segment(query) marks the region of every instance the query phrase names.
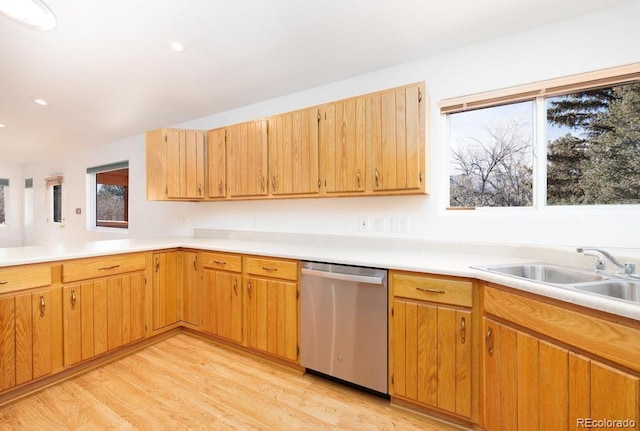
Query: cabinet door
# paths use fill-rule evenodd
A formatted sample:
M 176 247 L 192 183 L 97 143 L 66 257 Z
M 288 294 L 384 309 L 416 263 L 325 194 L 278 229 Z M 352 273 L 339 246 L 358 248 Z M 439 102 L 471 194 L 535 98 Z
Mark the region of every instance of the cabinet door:
M 200 323 L 202 330 L 228 339 L 238 343 L 242 342 L 242 335 L 243 327 L 242 323 L 243 313 L 242 307 L 241 274 L 207 269 L 203 269 L 203 275 L 202 292 L 203 296 Z
M 15 296 L 15 314 L 16 354 L 15 358 L 16 380 L 18 385 L 52 373 L 52 347 L 53 325 L 53 314 L 55 310 L 51 309 L 52 303 L 52 294 L 49 290 Z
M 326 105 L 320 108 L 320 126 L 321 177 L 327 193 L 356 192 L 364 192 L 365 186 L 365 98 L 355 98 Z
M 207 150 L 208 148 L 208 198 L 223 198 L 227 196 L 226 163 L 226 132 L 224 128 L 208 131 Z
M 467 417 L 471 415 L 471 315 L 470 311 L 395 299 L 393 305 L 393 337 L 392 390 L 395 395 Z
M 180 313 L 179 290 L 177 288 L 178 272 L 178 252 L 153 253 L 154 269 L 153 294 L 153 329 L 156 330 L 178 322 Z
M 14 297 L 0 298 L 0 388 L 0 392 L 14 387 L 16 383 L 16 344 L 15 321 L 15 302 Z
M 169 129 L 166 133 L 166 152 L 167 198 L 204 199 L 204 132 L 200 131 Z
M 400 190 L 419 190 L 423 185 L 423 171 L 425 167 L 424 142 L 421 127 L 423 112 L 422 94 L 423 90 L 419 84 L 374 94 L 366 98 L 366 123 L 367 147 L 372 165 L 369 173 L 373 191 Z
M 521 331 L 485 318 L 484 322 L 485 336 L 485 405 L 484 427 L 489 431 L 502 430 L 574 430 L 585 428 L 584 421 L 590 419 L 633 420 L 638 428 L 638 408 L 640 397 L 640 378 L 585 357 Z
M 181 258 L 182 272 L 181 295 L 182 301 L 181 320 L 190 324 L 198 326 L 199 322 L 199 310 L 200 306 L 199 299 L 199 278 L 200 274 L 199 267 L 199 252 L 193 252 L 181 251 Z
M 271 184 L 271 195 L 288 195 L 315 194 L 319 193 L 318 125 L 319 108 L 309 108 L 302 110 L 279 115 L 269 120 L 269 172 Z
M 227 165 L 229 173 L 228 180 L 229 193 L 231 197 L 241 197 L 264 196 L 268 195 L 267 174 L 267 152 L 268 148 L 267 131 L 268 120 L 261 120 L 227 127 Z
M 82 360 L 82 312 L 81 308 L 82 300 L 82 290 L 80 285 L 72 285 L 63 287 L 63 344 L 64 366 L 74 365 Z
M 298 298 L 297 283 L 253 277 L 248 277 L 245 281 L 245 288 L 248 300 L 247 312 L 248 326 L 248 346 L 255 349 L 292 361 L 298 361 Z

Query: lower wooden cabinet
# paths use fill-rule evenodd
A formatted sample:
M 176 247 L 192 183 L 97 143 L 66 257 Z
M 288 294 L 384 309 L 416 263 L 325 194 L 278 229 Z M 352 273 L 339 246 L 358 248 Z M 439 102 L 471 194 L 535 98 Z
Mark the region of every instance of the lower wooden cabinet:
M 636 375 L 626 372 L 539 338 L 535 336 L 489 318 L 484 318 L 486 341 L 484 354 L 485 372 L 485 399 L 484 426 L 488 431 L 535 430 L 565 430 L 588 429 L 586 422 L 592 420 L 628 421 L 635 425 L 623 429 L 639 430 L 640 424 L 638 416 L 640 406 L 640 378 Z M 615 429 L 607 426 L 598 428 Z
M 181 256 L 179 251 L 169 251 L 153 253 L 153 331 L 158 330 L 179 322 L 181 314 L 179 280 L 181 264 L 180 260 Z
M 248 323 L 247 334 L 248 346 L 253 349 L 271 354 L 294 362 L 298 360 L 298 287 L 297 282 L 270 279 L 258 277 L 246 277 L 245 282 L 245 290 L 247 294 L 247 319 Z
M 472 334 L 473 324 L 471 307 L 472 301 L 472 284 L 470 280 L 416 274 L 392 271 L 390 276 L 391 284 L 391 296 L 390 371 L 391 379 L 390 392 L 392 396 L 457 415 L 467 419 L 472 416 L 472 366 L 473 342 Z
M 201 295 L 200 326 L 201 330 L 224 338 L 237 343 L 243 343 L 243 315 L 242 284 L 242 274 L 237 272 L 230 272 L 204 267 L 202 276 Z
M 146 285 L 144 272 L 114 276 L 97 280 L 88 280 L 80 283 L 65 285 L 63 289 L 63 314 L 64 366 L 70 366 L 144 338 L 146 331 L 145 321 L 146 317 Z
M 2 336 L 0 343 L 0 392 L 4 391 L 50 374 L 54 371 L 53 359 L 54 355 L 54 349 L 60 349 L 54 342 L 60 339 L 60 327 L 55 327 L 61 310 L 56 310 L 59 306 L 59 296 L 60 290 L 56 288 L 46 288 L 30 293 L 19 293 L 2 297 L 0 301 L 0 329 Z
M 589 421 L 599 421 L 592 428 L 605 429 L 627 429 L 640 430 L 640 328 L 635 321 L 629 321 L 588 310 L 577 309 L 558 302 L 521 294 L 500 286 L 484 285 L 483 290 L 485 317 L 483 322 L 484 340 L 484 425 L 487 430 L 564 430 L 589 429 Z
M 199 292 L 200 282 L 200 253 L 196 251 L 180 251 L 181 273 L 179 277 L 180 284 L 181 320 L 186 323 L 196 326 L 199 326 L 200 304 L 200 296 Z

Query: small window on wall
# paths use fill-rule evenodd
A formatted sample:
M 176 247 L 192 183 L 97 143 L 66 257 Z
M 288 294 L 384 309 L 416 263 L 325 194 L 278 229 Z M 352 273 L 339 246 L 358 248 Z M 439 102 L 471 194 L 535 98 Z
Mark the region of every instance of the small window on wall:
M 47 199 L 49 203 L 49 211 L 50 211 L 48 220 L 54 223 L 61 224 L 64 222 L 63 211 L 63 194 L 62 190 L 63 176 L 53 176 L 45 179 L 47 190 Z
M 0 178 L 0 225 L 6 225 L 6 199 L 7 191 L 9 184 L 9 180 L 7 179 Z
M 34 215 L 33 206 L 33 178 L 25 179 L 24 200 L 24 222 L 25 226 L 33 226 Z
M 114 164 L 99 166 L 87 169 L 87 173 L 89 177 L 90 191 L 89 213 L 90 221 L 90 227 L 101 227 L 123 229 L 128 229 L 128 215 L 129 175 L 128 162 L 119 162 Z

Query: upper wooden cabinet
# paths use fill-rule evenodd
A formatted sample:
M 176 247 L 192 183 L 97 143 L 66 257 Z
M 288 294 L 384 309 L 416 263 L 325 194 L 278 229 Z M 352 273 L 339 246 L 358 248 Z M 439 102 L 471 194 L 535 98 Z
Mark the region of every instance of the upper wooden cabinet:
M 366 101 L 364 97 L 359 97 L 329 104 L 320 108 L 320 125 L 321 179 L 324 190 L 328 193 L 365 192 L 365 111 Z
M 270 190 L 272 195 L 311 195 L 318 194 L 320 189 L 319 180 L 318 138 L 319 108 L 314 107 L 278 115 L 269 119 L 269 166 Z
M 211 199 L 218 199 L 227 197 L 226 158 L 226 128 L 221 128 L 208 131 L 207 147 L 208 189 L 207 197 Z
M 161 129 L 146 133 L 147 181 L 147 200 L 169 200 L 173 199 L 186 200 L 197 200 L 205 198 L 205 131 L 173 129 Z
M 425 134 L 426 100 L 424 83 L 417 83 L 276 115 L 269 118 L 223 127 L 206 132 L 192 130 L 162 129 L 147 133 L 147 200 L 229 200 L 297 197 L 370 196 L 381 194 L 418 194 L 427 192 L 425 168 L 426 155 Z
M 424 133 L 424 106 L 422 102 L 424 91 L 422 83 L 403 87 L 366 96 L 366 140 L 370 163 L 367 180 L 374 191 L 409 190 L 425 190 L 424 181 L 425 156 Z
M 259 120 L 226 127 L 227 176 L 229 197 L 249 197 L 268 196 L 267 171 L 268 166 L 267 151 L 268 146 L 267 137 L 268 120 Z

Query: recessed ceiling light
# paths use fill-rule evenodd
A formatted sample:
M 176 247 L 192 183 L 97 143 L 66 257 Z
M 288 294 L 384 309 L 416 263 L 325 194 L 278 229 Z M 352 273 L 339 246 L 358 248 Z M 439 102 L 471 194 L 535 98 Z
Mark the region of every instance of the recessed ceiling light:
M 56 17 L 46 4 L 41 0 L 15 0 L 13 1 L 0 1 L 0 12 L 14 20 L 32 27 L 42 30 L 50 30 L 56 27 Z
M 47 106 L 48 104 L 45 100 L 41 99 L 34 99 L 34 102 L 39 105 L 43 106 Z
M 4 128 L 6 126 L 4 124 L 0 123 L 0 128 Z
M 184 51 L 185 48 L 183 44 L 178 41 L 170 41 L 169 44 L 170 48 L 177 52 L 181 52 Z

